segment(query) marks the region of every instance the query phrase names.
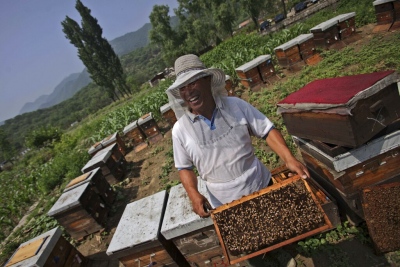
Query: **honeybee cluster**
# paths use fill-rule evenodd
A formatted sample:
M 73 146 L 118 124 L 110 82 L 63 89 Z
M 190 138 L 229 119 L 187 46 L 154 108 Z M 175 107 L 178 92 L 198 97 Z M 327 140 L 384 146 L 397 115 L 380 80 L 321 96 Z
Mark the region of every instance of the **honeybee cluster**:
M 302 181 L 297 181 L 266 193 L 217 213 L 214 217 L 227 248 L 232 255 L 247 254 L 260 250 L 264 248 L 284 241 L 323 226 L 325 222 L 323 214 L 315 203 Z
M 380 252 L 386 252 L 395 251 L 400 248 L 400 226 L 399 228 L 400 220 L 400 183 L 398 183 L 396 187 L 381 187 L 364 193 L 364 203 L 368 203 L 365 209 L 365 217 L 371 237 L 375 245 Z

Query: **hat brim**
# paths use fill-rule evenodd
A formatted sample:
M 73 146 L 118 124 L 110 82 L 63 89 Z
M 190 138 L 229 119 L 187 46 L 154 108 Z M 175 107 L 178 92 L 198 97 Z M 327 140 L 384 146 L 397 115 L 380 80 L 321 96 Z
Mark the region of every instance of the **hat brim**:
M 175 82 L 165 91 L 170 93 L 179 99 L 181 98 L 179 92 L 179 88 L 180 88 L 194 81 L 199 77 L 201 76 L 212 75 L 211 86 L 213 88 L 218 88 L 222 86 L 224 87 L 225 85 L 225 74 L 221 69 L 209 68 L 211 69 L 195 70 L 179 75 L 175 81 Z

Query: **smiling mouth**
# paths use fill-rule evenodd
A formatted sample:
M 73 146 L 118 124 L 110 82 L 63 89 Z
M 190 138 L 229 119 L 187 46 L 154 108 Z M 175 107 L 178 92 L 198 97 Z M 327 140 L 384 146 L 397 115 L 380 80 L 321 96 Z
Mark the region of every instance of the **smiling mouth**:
M 196 97 L 193 97 L 187 100 L 190 102 L 194 102 L 200 98 L 198 96 L 194 96 Z

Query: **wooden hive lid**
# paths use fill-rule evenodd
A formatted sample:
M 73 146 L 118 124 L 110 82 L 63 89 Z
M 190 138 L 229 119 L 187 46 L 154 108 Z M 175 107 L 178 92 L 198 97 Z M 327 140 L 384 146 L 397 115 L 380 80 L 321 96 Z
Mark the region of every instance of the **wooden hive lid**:
M 137 120 L 136 120 L 132 122 L 126 126 L 125 127 L 123 130 L 124 135 L 125 134 L 134 129 L 138 127 L 137 122 Z
M 113 255 L 117 257 L 120 255 L 131 254 L 134 252 L 139 252 L 145 249 L 156 246 L 158 238 L 162 220 L 162 215 L 164 214 L 167 197 L 167 192 L 164 190 L 155 194 L 130 203 L 126 206 L 109 246 L 106 252 L 108 256 Z
M 138 119 L 138 125 L 142 125 L 147 122 L 153 119 L 152 112 L 151 112 L 149 113 L 148 113 L 144 115 Z
M 118 132 L 116 132 L 103 139 L 102 142 L 103 146 L 106 146 L 111 143 L 116 141 L 117 140 Z
M 349 19 L 353 17 L 355 17 L 356 13 L 354 12 L 349 12 L 351 13 L 342 14 L 337 16 L 336 18 L 337 18 L 339 22 L 342 22 Z
M 298 41 L 295 37 L 294 39 L 292 39 L 285 43 L 275 48 L 274 47 L 274 51 L 278 50 L 282 50 L 284 51 L 293 47 L 294 46 L 298 45 Z
M 164 105 L 160 107 L 160 111 L 162 114 L 170 110 L 171 108 L 171 107 L 170 103 L 168 103 L 164 104 Z
M 5 266 L 7 267 L 32 266 L 44 266 L 52 251 L 57 242 L 61 236 L 62 232 L 60 228 L 56 227 L 28 241 L 21 244 L 8 261 Z
M 75 185 L 80 183 L 84 181 L 90 176 L 91 176 L 92 172 L 87 172 L 89 173 L 86 173 L 80 176 L 75 178 L 69 182 L 66 186 L 66 191 L 69 188 L 73 187 Z
M 112 153 L 111 149 L 112 149 L 113 146 L 109 146 L 105 148 L 97 153 L 93 158 L 88 161 L 82 169 L 81 168 L 82 173 L 84 173 L 86 172 L 88 168 L 92 167 L 92 166 L 101 162 L 106 163 L 107 161 L 110 157 Z
M 295 38 L 294 38 L 297 42 L 299 45 L 313 38 L 313 33 L 309 33 L 307 34 L 302 34 L 298 36 Z
M 180 184 L 171 188 L 161 229 L 161 232 L 166 239 L 172 239 L 183 235 L 203 228 L 209 226 L 213 224 L 211 218 L 200 218 L 197 214 L 193 212 L 191 202 L 182 184 Z M 207 191 L 205 183 L 199 178 L 198 187 L 199 192 L 203 195 L 208 199 L 210 199 Z
M 314 27 L 310 29 L 310 32 L 317 31 L 324 31 L 336 25 L 337 25 L 338 21 L 339 20 L 335 17 L 321 23 Z
M 256 58 L 250 61 L 235 69 L 237 71 L 239 71 L 246 72 L 255 67 L 271 59 L 271 56 L 269 55 L 261 55 Z
M 102 149 L 103 147 L 102 143 L 100 142 L 96 142 L 94 145 L 89 148 L 88 152 L 89 154 L 93 154 L 98 151 Z

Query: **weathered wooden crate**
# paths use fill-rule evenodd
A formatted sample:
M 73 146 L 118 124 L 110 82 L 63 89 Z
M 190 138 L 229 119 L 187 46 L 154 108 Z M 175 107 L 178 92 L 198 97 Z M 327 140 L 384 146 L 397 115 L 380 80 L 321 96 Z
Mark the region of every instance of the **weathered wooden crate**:
M 104 203 L 111 206 L 115 199 L 116 194 L 101 172 L 100 167 L 93 170 L 80 176 L 75 178 L 68 183 L 65 188 L 64 193 L 85 183 L 89 183 L 90 189 L 100 196 Z
M 278 112 L 282 115 L 289 134 L 303 138 L 348 147 L 358 147 L 370 140 L 386 127 L 398 119 L 400 115 L 400 97 L 397 83 L 400 79 L 398 74 L 393 71 L 385 71 L 373 73 L 325 79 L 313 81 L 278 103 Z
M 341 221 L 337 204 L 335 199 L 320 185 L 314 180 L 308 179 L 307 182 L 310 188 L 311 192 L 315 195 L 316 199 L 321 206 L 327 216 L 333 227 L 335 227 L 341 224 Z M 272 179 L 274 183 L 279 183 L 291 178 L 294 174 L 289 170 L 288 170 L 286 166 L 282 166 L 271 170 Z
M 339 209 L 342 214 L 346 214 L 353 222 L 358 223 L 364 220 L 364 214 L 361 202 L 361 191 L 365 188 L 369 186 L 396 181 L 400 180 L 400 173 L 399 169 L 400 157 L 398 154 L 400 151 L 400 147 L 392 151 L 374 158 L 374 161 L 369 160 L 366 165 L 362 164 L 352 167 L 345 171 L 339 173 L 334 171 L 305 151 L 300 150 L 303 159 L 307 167 L 311 174 L 311 178 L 318 182 L 322 187 L 336 199 Z
M 316 50 L 314 41 L 314 37 L 312 33 L 308 34 L 302 34 L 296 37 L 295 40 L 296 40 L 298 44 L 299 50 L 301 57 L 301 59 L 307 63 L 306 60 L 312 56 L 316 54 Z
M 61 228 L 57 227 L 40 235 L 20 245 L 4 266 L 7 267 L 35 266 L 40 267 L 71 267 L 86 266 L 87 260 L 85 257 L 62 236 Z
M 193 212 L 191 202 L 182 184 L 180 184 L 171 188 L 161 229 L 162 235 L 168 240 L 172 240 L 181 253 L 187 260 L 191 266 L 205 267 L 214 265 L 216 260 L 221 266 L 231 266 L 224 256 L 222 249 L 211 218 L 201 218 Z M 209 196 L 204 182 L 199 181 L 198 188 L 199 192 L 209 199 Z
M 172 128 L 174 124 L 175 124 L 177 120 L 174 112 L 169 103 L 166 103 L 166 104 L 160 107 L 160 111 L 162 116 L 167 122 Z
M 144 133 L 151 144 L 153 144 L 157 142 L 163 138 L 163 136 L 151 112 L 147 114 L 138 119 L 138 125 Z
M 400 229 L 399 225 L 400 217 L 400 182 L 393 182 L 395 183 L 384 184 L 370 187 L 363 190 L 362 199 L 365 218 L 368 228 L 369 233 L 373 242 L 376 251 L 381 254 L 382 253 L 396 251 L 400 249 Z
M 109 145 L 117 144 L 118 146 L 118 150 L 123 154 L 121 155 L 126 155 L 126 148 L 125 144 L 122 139 L 118 132 L 115 132 L 102 140 L 102 143 L 104 147 L 111 146 Z
M 338 25 L 339 29 L 340 39 L 343 40 L 351 36 L 356 33 L 356 29 L 355 18 L 356 13 L 354 12 L 350 12 L 352 13 L 342 14 L 338 16 L 337 17 L 338 21 Z
M 300 51 L 298 44 L 298 42 L 295 38 L 275 48 L 274 49 L 279 65 L 284 68 L 289 68 L 295 64 L 301 61 L 302 61 Z
M 123 131 L 124 133 L 124 138 L 127 143 L 132 146 L 133 146 L 135 152 L 138 152 L 142 150 L 148 146 L 147 140 L 145 135 L 138 125 L 136 120 L 125 127 Z
M 113 157 L 113 150 L 115 151 L 115 144 L 103 149 L 96 154 L 93 158 L 88 161 L 82 169 L 81 168 L 82 173 L 86 173 L 99 167 L 107 182 L 111 185 L 121 181 L 125 173 L 126 163 L 125 157 L 122 156 L 118 159 L 117 157 Z
M 237 68 L 235 70 L 240 80 L 241 84 L 247 88 L 254 90 L 258 90 L 263 83 L 267 81 L 268 77 L 270 76 L 271 68 L 271 55 L 261 55 Z M 265 65 L 262 67 L 260 68 L 261 65 Z
M 116 144 L 118 145 L 118 149 L 124 156 L 126 153 L 126 147 L 119 134 L 117 133 L 119 132 L 115 132 L 115 133 L 108 136 L 99 142 L 98 142 L 91 146 L 88 152 L 91 156 L 95 156 L 96 154 L 97 153 L 104 148 L 114 144 Z
M 64 192 L 48 212 L 48 216 L 55 218 L 61 226 L 63 226 L 68 233 L 75 239 L 79 239 L 103 229 L 106 225 L 107 215 L 109 211 L 109 208 L 95 191 L 91 189 L 90 183 L 84 183 L 80 185 Z
M 123 265 L 128 267 L 133 266 L 153 266 L 155 263 L 158 266 L 190 266 L 172 241 L 166 239 L 160 232 L 161 225 L 165 209 L 167 198 L 167 192 L 164 190 L 148 197 L 138 200 L 127 205 L 111 241 L 106 252 L 111 258 L 119 260 Z
M 319 24 L 316 26 L 310 29 L 310 32 L 313 33 L 314 42 L 317 47 L 327 48 L 331 45 L 339 41 L 340 37 L 337 18 L 333 18 L 331 19 Z
M 211 214 L 216 230 L 226 257 L 231 265 L 294 242 L 319 233 L 332 228 L 332 225 L 310 188 L 307 182 L 296 175 L 294 177 L 273 185 L 240 199 L 216 208 Z
M 359 191 L 366 187 L 391 178 L 400 173 L 400 155 L 398 155 L 400 151 L 400 143 L 390 145 L 387 148 L 379 149 L 379 144 L 384 144 L 386 147 L 386 142 L 377 142 L 369 146 L 365 146 L 340 155 L 334 158 L 330 157 L 311 145 L 302 142 L 301 139 L 297 139 L 300 151 L 306 163 L 310 165 L 310 168 L 315 168 L 317 173 L 324 177 L 331 183 L 341 192 L 346 195 L 350 195 Z M 394 141 L 389 139 L 388 143 Z M 315 158 L 313 161 L 309 157 Z M 319 161 L 317 163 L 315 159 Z
M 373 32 L 387 31 L 391 28 L 393 23 L 395 20 L 395 12 L 393 3 L 396 2 L 393 0 L 377 0 L 373 2 L 373 5 L 375 9 L 375 12 L 377 23 L 378 24 L 374 27 Z

